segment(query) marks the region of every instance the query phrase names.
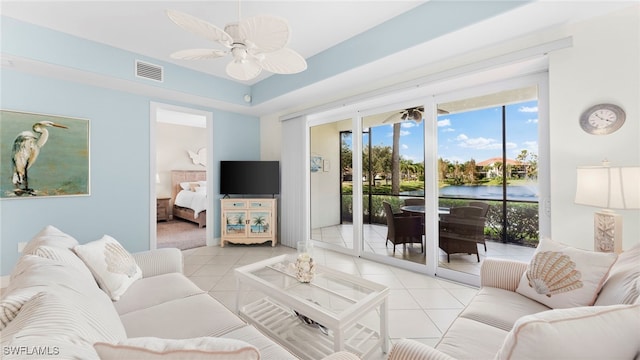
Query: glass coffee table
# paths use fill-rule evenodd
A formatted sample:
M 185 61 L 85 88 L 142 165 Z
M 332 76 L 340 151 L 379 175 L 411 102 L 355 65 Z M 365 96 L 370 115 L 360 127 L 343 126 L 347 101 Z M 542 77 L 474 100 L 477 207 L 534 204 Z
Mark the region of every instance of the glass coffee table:
M 241 317 L 284 345 L 303 359 L 318 359 L 337 351 L 346 350 L 354 353 L 366 359 L 379 349 L 386 354 L 388 350 L 388 300 L 389 289 L 385 286 L 317 264 L 315 278 L 309 283 L 298 282 L 294 274 L 295 255 L 282 255 L 235 269 L 238 291 L 236 310 Z M 241 295 L 243 290 L 259 291 L 266 297 L 245 305 Z M 372 326 L 370 321 L 362 321 L 366 317 L 371 318 L 372 314 L 379 319 L 379 326 Z

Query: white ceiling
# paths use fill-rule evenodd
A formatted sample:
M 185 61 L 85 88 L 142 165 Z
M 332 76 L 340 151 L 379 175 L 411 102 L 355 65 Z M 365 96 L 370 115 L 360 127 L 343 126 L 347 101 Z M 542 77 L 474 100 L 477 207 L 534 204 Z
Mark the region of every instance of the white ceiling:
M 168 55 L 180 49 L 216 46 L 183 30 L 169 20 L 165 14 L 166 9 L 174 9 L 197 16 L 221 28 L 238 18 L 238 1 L 232 1 L 49 1 L 22 1 L 2 0 L 0 11 L 3 16 L 7 16 L 150 57 L 228 79 L 224 71 L 228 58 L 212 60 L 173 60 Z M 401 81 L 403 76 L 411 75 L 426 64 L 423 56 L 411 56 L 415 54 L 429 54 L 431 62 L 451 59 L 469 52 L 544 30 L 558 28 L 574 22 L 605 14 L 626 7 L 635 6 L 637 1 L 540 1 L 530 2 L 511 11 L 379 60 L 295 91 L 262 104 L 241 109 L 236 107 L 229 110 L 257 115 L 266 114 L 283 109 L 294 109 L 300 103 L 327 102 L 348 93 L 366 93 L 394 81 Z M 287 1 L 255 0 L 241 2 L 241 17 L 263 14 L 275 15 L 287 19 L 292 29 L 290 47 L 308 58 L 425 2 L 421 1 L 376 1 L 352 0 L 348 1 L 326 0 L 322 1 L 292 0 Z M 263 74 L 247 85 L 262 80 L 269 74 Z
M 178 10 L 200 18 L 222 29 L 225 25 L 238 20 L 238 0 L 214 1 L 9 1 L 3 0 L 1 10 L 4 15 L 90 40 L 130 51 L 224 78 L 229 78 L 225 73 L 225 67 L 230 58 L 210 60 L 175 60 L 168 57 L 172 52 L 190 48 L 211 48 L 224 49 L 220 45 L 198 37 L 180 28 L 168 19 L 165 13 L 167 9 Z M 278 1 L 240 1 L 241 17 L 270 14 L 288 20 L 292 32 L 289 47 L 308 58 L 349 38 L 409 10 L 426 1 L 316 1 L 300 0 Z M 270 75 L 266 73 L 246 84 L 252 84 Z

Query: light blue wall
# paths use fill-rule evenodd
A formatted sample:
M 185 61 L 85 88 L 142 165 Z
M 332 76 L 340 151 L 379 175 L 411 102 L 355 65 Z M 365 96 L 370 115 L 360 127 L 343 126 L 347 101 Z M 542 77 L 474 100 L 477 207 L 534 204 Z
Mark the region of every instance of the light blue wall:
M 8 275 L 18 259 L 17 244 L 28 240 L 46 225 L 53 225 L 75 237 L 82 243 L 98 239 L 107 233 L 120 241 L 130 251 L 139 251 L 149 249 L 149 159 L 150 155 L 149 116 L 150 101 L 167 102 L 160 99 L 153 99 L 142 96 L 22 73 L 3 69 L 2 74 L 0 104 L 3 109 L 84 118 L 90 120 L 90 135 L 91 195 L 80 197 L 10 199 L 0 200 L 0 227 L 1 275 Z M 199 109 L 213 112 L 214 152 L 214 165 L 224 159 L 260 159 L 259 118 L 199 107 Z M 3 167 L 0 171 L 0 176 L 10 176 L 10 168 Z M 7 154 L 3 152 L 0 156 L 5 160 Z M 218 175 L 216 167 L 214 178 Z

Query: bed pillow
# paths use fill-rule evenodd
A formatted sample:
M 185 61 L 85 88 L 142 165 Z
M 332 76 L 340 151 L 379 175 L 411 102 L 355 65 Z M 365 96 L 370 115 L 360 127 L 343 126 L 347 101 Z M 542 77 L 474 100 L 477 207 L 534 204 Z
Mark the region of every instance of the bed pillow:
M 523 275 L 515 291 L 521 294 L 554 309 L 593 305 L 598 294 L 612 266 L 616 260 L 618 254 L 589 251 L 575 248 L 544 238 L 540 242 L 525 273 Z
M 125 250 L 123 246 L 115 239 L 105 234 L 101 239 L 82 245 L 75 246 L 74 250 L 90 269 L 100 287 L 109 295 L 112 300 L 117 301 L 135 281 L 142 277 L 142 273 L 131 254 Z
M 189 190 L 193 192 L 195 192 L 197 188 L 201 187 L 199 186 L 201 185 L 197 182 L 190 182 L 189 185 Z
M 186 190 L 190 190 L 190 184 L 192 183 L 188 182 L 180 182 L 180 185 L 181 189 Z
M 184 359 L 197 360 L 256 360 L 260 359 L 259 351 L 253 346 L 241 340 L 210 337 L 204 337 L 185 339 L 165 339 L 150 337 L 142 337 L 125 339 L 116 344 L 103 343 L 99 342 L 93 345 L 101 360 L 137 359 L 180 360 Z

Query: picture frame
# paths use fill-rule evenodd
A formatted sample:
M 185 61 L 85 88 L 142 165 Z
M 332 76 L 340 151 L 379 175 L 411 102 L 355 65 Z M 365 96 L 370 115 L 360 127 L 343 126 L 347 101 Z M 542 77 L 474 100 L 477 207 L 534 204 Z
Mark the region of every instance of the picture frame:
M 0 199 L 19 199 L 70 196 L 90 196 L 90 123 L 88 119 L 0 109 L 0 174 Z
M 311 155 L 310 162 L 310 171 L 312 172 L 316 172 L 320 171 L 323 167 L 323 159 L 321 156 L 317 155 Z

